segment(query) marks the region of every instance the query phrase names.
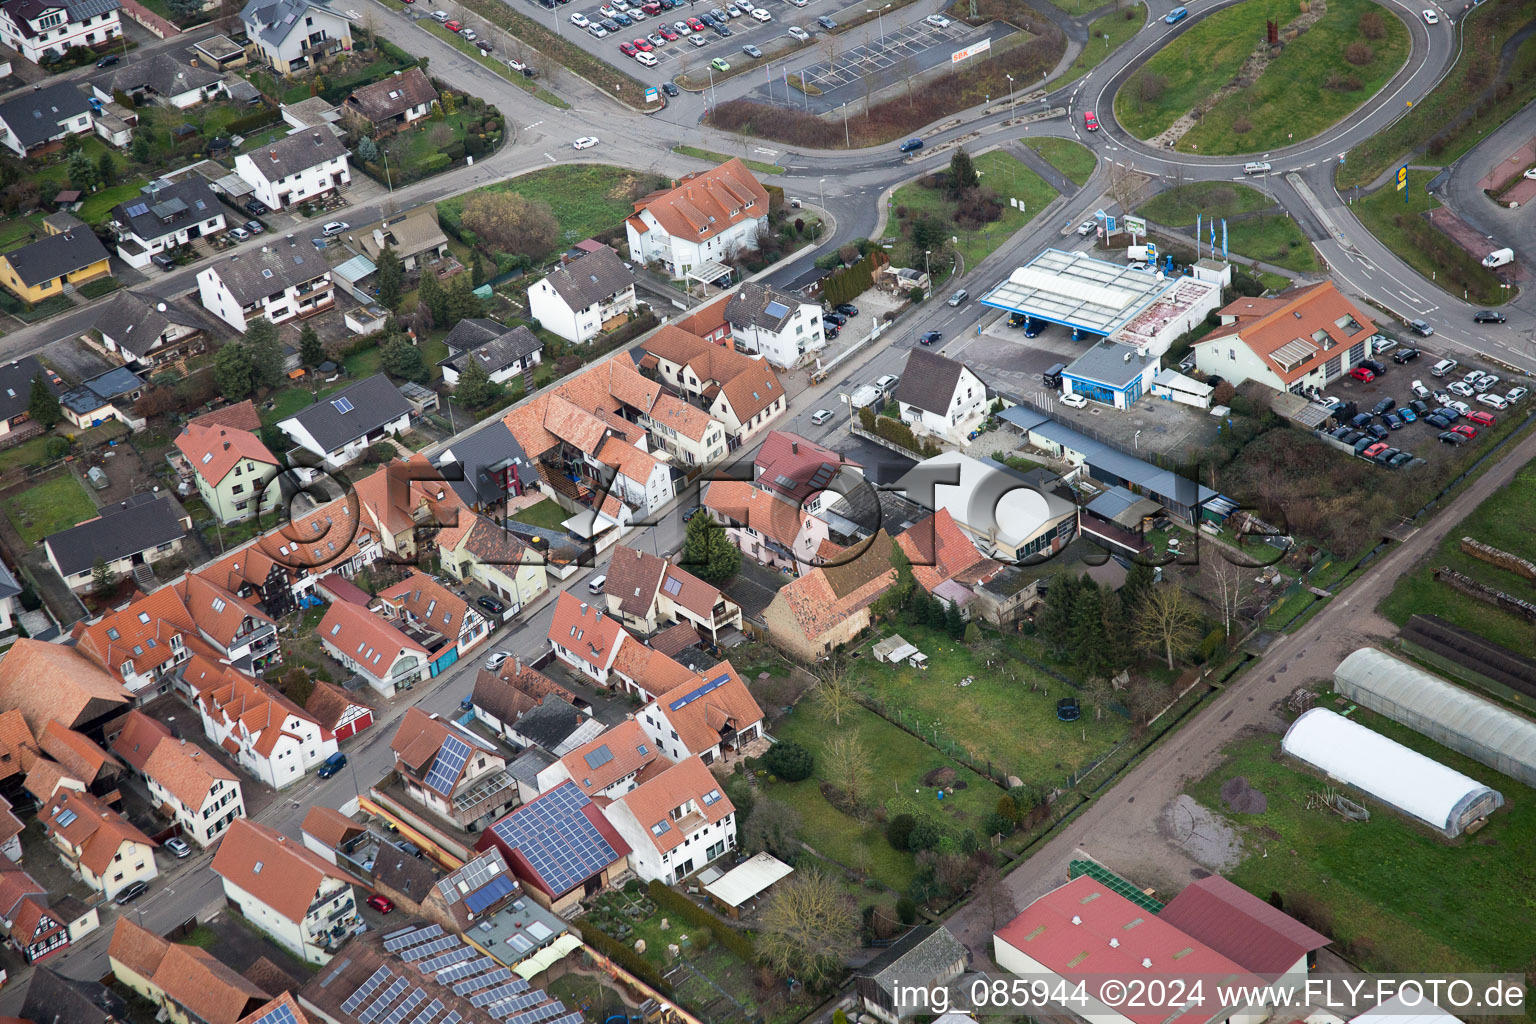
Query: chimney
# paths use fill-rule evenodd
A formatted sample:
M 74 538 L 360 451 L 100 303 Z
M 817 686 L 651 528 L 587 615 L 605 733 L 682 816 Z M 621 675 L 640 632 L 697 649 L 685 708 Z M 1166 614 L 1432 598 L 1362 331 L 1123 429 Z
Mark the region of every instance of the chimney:
M 580 605 L 580 612 L 584 617 L 587 612 L 589 607 L 587 602 L 582 602 Z
M 792 454 L 798 454 L 798 441 L 791 441 Z
M 520 656 L 515 658 L 514 663 L 514 675 L 521 675 L 521 661 Z
M 227 451 L 230 447 L 230 443 L 226 440 L 223 444 L 223 449 Z
M 1109 945 L 1113 948 L 1118 948 L 1120 944 L 1118 938 L 1110 938 Z
M 634 549 L 638 561 L 639 560 L 643 559 L 643 553 L 638 549 Z

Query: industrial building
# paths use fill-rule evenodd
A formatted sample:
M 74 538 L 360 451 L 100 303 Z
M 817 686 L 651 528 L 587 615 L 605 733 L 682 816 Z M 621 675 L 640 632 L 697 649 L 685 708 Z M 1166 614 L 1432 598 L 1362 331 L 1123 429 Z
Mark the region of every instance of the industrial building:
M 1502 794 L 1477 781 L 1356 722 L 1324 708 L 1313 708 L 1295 719 L 1282 740 L 1282 750 L 1403 813 L 1424 822 L 1452 839 L 1505 803 Z

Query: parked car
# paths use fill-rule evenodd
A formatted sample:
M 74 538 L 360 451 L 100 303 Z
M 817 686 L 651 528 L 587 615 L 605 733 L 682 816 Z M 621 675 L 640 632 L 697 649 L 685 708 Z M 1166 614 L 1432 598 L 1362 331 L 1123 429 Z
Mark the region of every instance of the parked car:
M 265 227 L 260 221 L 252 219 L 245 222 L 243 226 L 246 231 L 253 235 L 261 233 L 265 231 Z
M 1383 413 L 1383 419 L 1389 430 L 1396 430 L 1400 429 L 1404 426 L 1404 422 L 1399 413 L 1393 412 Z
M 1396 457 L 1401 453 L 1401 449 L 1394 447 L 1388 447 L 1376 455 L 1374 461 L 1379 465 L 1388 465 Z
M 829 321 L 840 327 L 846 323 L 847 319 L 847 315 L 834 311 L 822 312 L 822 317 L 824 321 Z
M 1458 424 L 1450 428 L 1451 432 L 1459 434 L 1469 439 L 1475 439 L 1478 435 L 1478 429 L 1467 424 Z
M 1372 351 L 1377 354 L 1385 353 L 1397 347 L 1397 341 L 1383 334 L 1378 334 L 1371 337 Z
M 473 30 L 468 28 L 464 28 L 461 33 L 464 39 L 472 42 L 477 39 L 477 33 Z
M 833 415 L 831 411 L 824 409 L 818 409 L 813 414 L 811 418 L 812 423 L 816 425 L 820 425 L 831 419 Z
M 609 30 L 601 23 L 595 23 L 588 27 L 589 34 L 596 38 L 604 38 L 609 34 Z
M 1461 417 L 1461 412 L 1450 404 L 1448 404 L 1436 410 L 1436 413 L 1448 421 L 1453 423 Z
M 1389 435 L 1389 430 L 1385 427 L 1379 424 L 1372 424 L 1367 427 L 1367 431 L 1378 440 L 1385 440 Z
M 1350 369 L 1349 376 L 1358 381 L 1366 383 L 1374 381 L 1375 375 L 1372 371 L 1362 366 L 1358 366 Z
M 570 22 L 580 28 L 587 28 L 591 23 L 585 15 L 577 11 L 570 16 Z
M 506 651 L 493 651 L 487 658 L 484 667 L 486 671 L 494 671 L 502 664 L 511 657 L 510 653 Z
M 1429 414 L 1430 408 L 1427 403 L 1422 400 L 1414 399 L 1409 404 L 1416 416 L 1421 418 Z
M 651 44 L 652 48 L 656 48 L 664 46 L 666 42 L 665 37 L 659 32 L 652 32 L 646 36 L 647 42 Z
M 1496 425 L 1496 419 L 1492 414 L 1479 410 L 1475 410 L 1466 416 L 1469 422 L 1486 427 L 1491 427 Z
M 1386 371 L 1386 367 L 1377 360 L 1367 358 L 1360 361 L 1359 365 L 1371 370 L 1378 377 L 1384 375 Z
M 829 321 L 823 321 L 823 333 L 826 338 L 830 340 L 835 339 L 840 335 L 840 327 L 834 323 Z
M 1508 403 L 1512 404 L 1516 403 L 1522 399 L 1529 393 L 1527 388 L 1518 386 L 1513 388 L 1505 395 L 1505 399 Z
M 1406 405 L 1399 408 L 1395 414 L 1400 417 L 1405 424 L 1415 422 L 1418 418 L 1418 413 L 1410 407 Z
M 1485 392 L 1489 390 L 1500 382 L 1501 378 L 1499 376 L 1490 373 L 1485 375 L 1474 384 L 1474 389 L 1480 393 Z
M 175 269 L 176 265 L 174 260 L 163 253 L 156 253 L 151 256 L 151 262 L 164 271 L 171 271 Z
M 185 841 L 178 837 L 173 837 L 166 840 L 163 845 L 165 849 L 169 850 L 177 859 L 184 859 L 188 857 L 192 854 L 192 849 Z
M 672 28 L 682 36 L 686 37 L 691 35 L 693 30 L 686 22 L 681 20 L 673 23 Z
M 436 10 L 432 12 L 431 17 L 440 23 L 446 23 L 449 19 L 449 15 L 446 11 Z
M 762 51 L 754 45 L 747 44 L 742 47 L 742 51 L 754 59 L 762 57 Z
M 885 374 L 875 380 L 873 386 L 882 395 L 888 395 L 899 381 L 899 376 L 890 374 Z
M 366 901 L 367 905 L 382 914 L 389 914 L 394 908 L 394 904 L 389 898 L 379 893 L 376 893 L 369 896 Z
M 1448 407 L 1456 412 L 1459 416 L 1465 416 L 1472 411 L 1471 406 L 1464 402 L 1457 401 L 1453 401 Z
M 1454 394 L 1461 395 L 1465 397 L 1471 397 L 1474 393 L 1472 386 L 1463 381 L 1455 381 L 1447 386 L 1447 390 Z
M 1384 442 L 1378 442 L 1366 448 L 1362 453 L 1365 458 L 1373 460 L 1382 452 L 1388 449 L 1389 446 Z
M 482 595 L 476 599 L 476 604 L 481 608 L 493 615 L 499 616 L 507 610 L 507 606 L 504 602 L 497 598 L 489 595 Z
M 920 344 L 926 346 L 932 345 L 942 339 L 942 333 L 937 331 L 928 331 L 919 336 L 919 340 Z
M 1392 358 L 1395 363 L 1404 364 L 1416 359 L 1420 354 L 1418 349 L 1410 346 L 1406 346 L 1399 349 L 1393 354 Z
M 347 765 L 347 758 L 344 752 L 338 752 L 329 756 L 321 765 L 317 771 L 317 776 L 322 779 L 327 779 L 332 777 Z
M 723 72 L 730 70 L 730 64 L 722 58 L 717 57 L 711 61 L 710 66 L 715 70 Z
M 1402 468 L 1414 461 L 1415 457 L 1411 452 L 1402 451 L 1392 457 L 1387 463 L 1389 468 L 1396 469 Z
M 835 308 L 835 312 L 847 317 L 855 317 L 859 315 L 859 310 L 857 306 L 850 302 L 844 302 L 838 304 Z
M 234 227 L 229 229 L 228 233 L 232 238 L 241 241 L 248 240 L 251 236 L 250 232 L 242 227 Z
M 445 23 L 444 22 L 444 27 L 453 32 L 457 33 L 462 31 L 463 27 L 462 23 L 456 20 L 451 20 Z
M 837 28 L 837 22 L 830 17 L 824 15 L 817 18 L 817 22 L 823 29 L 831 30 Z
M 1499 410 L 1507 408 L 1508 404 L 1504 398 L 1496 394 L 1486 393 L 1477 396 L 1476 401 L 1480 404 Z
M 1086 407 L 1088 400 L 1081 394 L 1075 393 L 1064 394 L 1060 399 L 1061 404 L 1073 408 L 1080 409 Z
M 269 207 L 259 200 L 255 199 L 249 199 L 243 205 L 243 209 L 253 216 L 258 217 L 265 215 L 271 212 Z
M 928 16 L 924 19 L 925 23 L 933 27 L 942 29 L 950 26 L 952 21 L 940 14 L 933 14 Z
M 1437 434 L 1438 440 L 1443 443 L 1459 446 L 1467 443 L 1469 439 L 1460 433 L 1448 430 Z
M 632 41 L 633 45 L 637 51 L 646 52 L 650 52 L 654 49 L 652 45 L 646 38 L 637 38 Z
M 106 55 L 96 62 L 97 68 L 104 68 L 118 64 L 120 61 L 120 57 L 116 55 Z
M 1438 377 L 1445 376 L 1455 369 L 1459 364 L 1456 360 L 1448 358 L 1438 361 L 1431 369 L 1431 374 Z
M 349 223 L 342 221 L 332 221 L 325 223 L 322 227 L 322 234 L 327 237 L 334 236 L 344 232 L 349 228 Z
M 773 20 L 772 16 L 767 10 L 760 8 L 755 8 L 749 13 L 753 19 L 763 23 L 771 22 Z
M 1507 321 L 1506 315 L 1496 311 L 1486 310 L 1482 310 L 1475 313 L 1473 318 L 1476 323 L 1494 323 L 1501 324 Z
M 1423 417 L 1424 422 L 1442 430 L 1448 428 L 1451 422 L 1450 420 L 1442 416 L 1437 411 Z
M 145 893 L 148 887 L 146 882 L 141 880 L 132 882 L 119 891 L 114 898 L 114 902 L 118 905 L 125 905 L 137 899 Z
M 659 35 L 667 42 L 680 40 L 680 35 L 670 26 L 663 24 L 657 30 Z
M 1442 406 L 1446 405 L 1452 400 L 1449 392 L 1443 389 L 1434 390 L 1433 396 L 1435 400 Z
M 798 41 L 808 41 L 811 37 L 810 33 L 798 26 L 792 26 L 787 30 L 787 34 Z

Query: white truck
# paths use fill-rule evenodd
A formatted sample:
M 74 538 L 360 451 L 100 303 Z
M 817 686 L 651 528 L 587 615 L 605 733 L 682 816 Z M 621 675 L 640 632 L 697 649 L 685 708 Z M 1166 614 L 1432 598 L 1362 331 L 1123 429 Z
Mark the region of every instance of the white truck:
M 1503 266 L 1513 262 L 1514 254 L 1512 248 L 1502 248 L 1493 251 L 1483 258 L 1482 265 L 1488 268 L 1493 268 Z

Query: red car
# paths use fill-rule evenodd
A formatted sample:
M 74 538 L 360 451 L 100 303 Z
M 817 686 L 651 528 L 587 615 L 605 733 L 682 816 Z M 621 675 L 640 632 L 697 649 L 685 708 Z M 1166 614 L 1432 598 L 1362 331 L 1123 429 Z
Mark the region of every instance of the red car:
M 1087 110 L 1084 114 L 1084 126 L 1087 131 L 1095 131 L 1099 128 L 1094 112 Z
M 1475 439 L 1478 435 L 1477 429 L 1466 424 L 1456 424 L 1449 429 L 1452 432 L 1460 434 L 1470 439 Z
M 1487 427 L 1493 427 L 1496 423 L 1496 418 L 1491 414 L 1480 410 L 1476 410 L 1467 414 L 1466 418 L 1472 422 Z
M 702 32 L 706 31 L 706 26 L 700 19 L 691 17 L 687 19 L 687 23 L 694 32 Z
M 633 57 L 637 51 L 636 46 L 630 42 L 624 42 L 619 44 L 619 48 L 622 54 Z
M 389 914 L 394 908 L 394 904 L 389 898 L 381 894 L 376 893 L 369 896 L 366 902 L 368 906 L 376 910 L 382 914 Z
M 1378 455 L 1389 447 L 1386 442 L 1378 442 L 1366 448 L 1362 454 L 1365 459 L 1373 459 Z
M 644 38 L 638 38 L 632 41 L 633 47 L 637 50 L 644 52 L 651 52 L 653 48 L 652 44 Z
M 662 37 L 668 41 L 676 41 L 680 38 L 679 34 L 669 27 L 663 26 L 657 30 Z
M 445 23 L 445 28 L 453 32 L 457 33 L 461 31 L 463 27 L 461 23 L 455 20 L 451 20 Z
M 1358 381 L 1369 383 L 1375 379 L 1375 374 L 1369 369 L 1362 367 L 1356 367 L 1351 370 L 1349 375 L 1353 378 Z

